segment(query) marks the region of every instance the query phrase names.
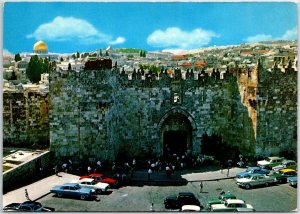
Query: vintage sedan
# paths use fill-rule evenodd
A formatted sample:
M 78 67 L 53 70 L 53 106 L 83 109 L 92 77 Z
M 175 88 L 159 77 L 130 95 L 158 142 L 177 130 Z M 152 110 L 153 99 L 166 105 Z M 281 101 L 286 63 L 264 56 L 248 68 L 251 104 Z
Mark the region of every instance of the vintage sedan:
M 255 174 L 253 173 L 260 174 L 266 174 L 266 175 L 270 173 L 271 172 L 267 169 L 264 169 L 260 167 L 249 167 L 245 170 L 247 171 L 240 172 L 236 174 L 236 179 L 239 178 L 249 177 L 250 174 Z
M 94 173 L 86 176 L 82 176 L 81 175 L 80 180 L 86 178 L 92 178 L 97 182 L 107 183 L 112 187 L 116 187 L 118 185 L 118 181 L 114 179 L 107 177 L 103 174 Z
M 8 205 L 7 205 L 2 209 L 5 211 L 9 211 L 26 212 L 40 212 L 55 211 L 55 208 L 47 207 L 38 202 L 32 201 L 26 201 L 22 203 L 12 203 Z
M 297 165 L 296 161 L 290 160 L 286 160 L 282 162 L 282 164 L 276 166 L 271 169 L 275 172 L 277 172 L 282 169 L 292 169 L 296 170 L 297 169 Z
M 82 187 L 77 183 L 64 183 L 66 184 L 54 186 L 50 191 L 51 193 L 55 193 L 58 197 L 67 196 L 79 197 L 82 200 L 96 196 L 95 195 L 95 190 L 89 188 L 83 187 Z
M 246 204 L 243 200 L 237 199 L 229 199 L 224 202 L 226 203 L 220 204 L 214 204 L 212 205 L 210 210 L 214 212 L 227 212 L 231 211 L 233 212 L 237 211 L 237 208 L 244 208 L 253 209 L 253 206 L 249 204 Z
M 202 207 L 202 206 L 200 203 L 200 202 L 193 193 L 189 192 L 181 192 L 177 195 L 173 195 L 169 196 L 164 199 L 164 204 L 166 209 L 179 209 L 184 205 L 194 205 Z
M 269 157 L 264 160 L 258 161 L 257 162 L 257 166 L 262 167 L 260 168 L 272 169 L 272 167 L 279 165 L 284 161 L 284 158 L 280 157 L 272 156 L 274 157 Z
M 83 187 L 89 188 L 91 189 L 93 189 L 97 192 L 95 193 L 101 194 L 102 192 L 106 192 L 108 190 L 109 186 L 110 185 L 106 183 L 96 182 L 94 179 L 90 178 L 84 178 L 80 180 L 75 180 L 69 183 L 76 183 Z
M 282 169 L 277 172 L 270 175 L 270 177 L 273 177 L 275 181 L 276 182 L 281 183 L 285 183 L 287 182 L 287 178 L 289 177 L 293 177 L 297 175 L 297 172 L 295 170 L 291 169 Z
M 221 195 L 217 198 L 219 199 L 214 199 L 208 200 L 207 207 L 209 210 L 211 207 L 211 205 L 216 204 L 220 204 L 225 203 L 226 200 L 231 199 L 236 199 L 236 196 L 233 194 L 229 192 L 228 193 L 220 194 Z
M 268 186 L 271 184 L 273 184 L 275 181 L 275 179 L 269 176 L 261 174 L 251 174 L 250 177 L 244 178 L 236 179 L 238 186 L 243 187 L 247 189 L 250 189 L 252 187 L 261 185 Z
M 287 183 L 288 182 L 290 186 L 297 187 L 297 176 L 293 176 L 295 177 L 290 177 L 287 179 Z

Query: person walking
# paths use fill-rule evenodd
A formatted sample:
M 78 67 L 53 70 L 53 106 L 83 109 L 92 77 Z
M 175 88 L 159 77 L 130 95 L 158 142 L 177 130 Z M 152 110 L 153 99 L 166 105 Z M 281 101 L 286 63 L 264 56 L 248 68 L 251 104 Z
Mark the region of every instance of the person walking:
M 56 164 L 53 169 L 54 169 L 56 177 L 57 175 L 58 177 L 58 168 Z
M 150 179 L 152 172 L 151 168 L 149 168 L 148 173 L 148 181 L 150 181 Z
M 152 212 L 156 211 L 154 209 L 154 204 L 152 203 L 150 207 L 150 211 Z
M 201 180 L 200 185 L 200 191 L 202 194 L 203 188 L 203 184 Z

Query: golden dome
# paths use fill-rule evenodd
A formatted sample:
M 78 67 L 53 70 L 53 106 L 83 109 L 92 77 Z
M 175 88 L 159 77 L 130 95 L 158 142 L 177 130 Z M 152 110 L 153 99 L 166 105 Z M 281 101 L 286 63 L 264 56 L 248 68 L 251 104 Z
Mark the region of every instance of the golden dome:
M 46 43 L 42 41 L 39 41 L 35 43 L 33 47 L 34 52 L 39 51 L 48 51 L 48 47 Z

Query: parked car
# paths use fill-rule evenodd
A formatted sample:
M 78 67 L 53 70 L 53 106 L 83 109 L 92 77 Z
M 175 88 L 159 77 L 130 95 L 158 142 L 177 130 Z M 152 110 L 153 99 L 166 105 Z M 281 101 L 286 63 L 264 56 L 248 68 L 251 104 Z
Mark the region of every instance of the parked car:
M 164 199 L 164 204 L 166 209 L 179 209 L 184 205 L 196 205 L 202 207 L 199 200 L 197 199 L 193 193 L 189 192 L 181 192 L 176 196 L 177 195 L 171 196 L 170 196 Z
M 286 169 L 292 169 L 296 170 L 297 169 L 297 165 L 296 161 L 290 160 L 284 160 L 282 163 L 282 164 L 272 167 L 272 170 L 276 172 L 282 169 L 288 168 Z
M 181 209 L 179 210 L 182 212 L 199 212 L 201 209 L 201 207 L 196 205 L 183 205 Z
M 233 194 L 229 192 L 230 193 L 219 194 L 221 195 L 217 198 L 219 199 L 216 199 L 208 200 L 207 207 L 209 210 L 211 207 L 211 205 L 216 204 L 220 204 L 225 203 L 226 200 L 231 199 L 236 199 L 236 196 Z
M 237 173 L 236 176 L 236 178 L 240 178 L 249 177 L 250 174 L 255 174 L 253 173 L 260 174 L 268 174 L 271 172 L 267 169 L 264 169 L 260 167 L 248 167 L 245 171 Z
M 79 184 L 73 183 L 64 183 L 66 184 L 54 186 L 50 191 L 51 193 L 55 193 L 58 197 L 67 196 L 71 196 L 80 197 L 81 201 L 82 200 L 95 196 L 95 190 L 89 188 L 83 187 L 82 188 Z
M 266 175 L 260 174 L 251 174 L 250 177 L 244 178 L 236 179 L 237 183 L 240 187 L 245 187 L 243 188 L 249 189 L 254 186 L 265 185 L 265 186 L 269 186 L 269 185 L 274 183 L 275 182 L 274 178 L 271 177 Z
M 102 192 L 106 192 L 108 190 L 109 186 L 109 184 L 107 183 L 97 182 L 92 178 L 84 178 L 80 180 L 75 180 L 69 183 L 77 183 L 81 186 L 93 189 L 97 192 L 95 193 L 101 194 Z
M 284 161 L 284 158 L 280 157 L 272 156 L 274 157 L 269 157 L 264 160 L 258 161 L 257 162 L 257 166 L 262 167 L 260 168 L 272 169 L 272 167 L 279 165 Z
M 297 175 L 297 172 L 295 170 L 291 169 L 282 169 L 277 172 L 270 175 L 270 177 L 273 177 L 275 181 L 276 182 L 281 183 L 285 183 L 287 182 L 287 178 L 289 177 L 293 177 Z
M 103 174 L 94 173 L 86 176 L 82 176 L 81 175 L 80 180 L 86 178 L 92 178 L 97 182 L 107 183 L 112 187 L 116 187 L 118 185 L 118 181 L 114 179 L 107 177 Z
M 249 204 L 246 204 L 243 200 L 237 199 L 229 199 L 224 202 L 226 203 L 218 204 L 213 204 L 211 207 L 211 211 L 218 212 L 224 212 L 233 211 L 233 212 L 237 211 L 237 208 L 244 208 L 253 209 L 253 206 Z
M 19 203 L 12 203 L 8 205 L 3 208 L 4 211 L 10 211 L 27 212 L 40 212 L 51 211 L 55 211 L 55 208 L 47 207 L 38 202 L 32 201 L 25 201 L 27 202 Z
M 287 178 L 287 182 L 290 183 L 288 184 L 294 187 L 297 187 L 297 176 L 293 176 L 295 177 L 291 177 Z

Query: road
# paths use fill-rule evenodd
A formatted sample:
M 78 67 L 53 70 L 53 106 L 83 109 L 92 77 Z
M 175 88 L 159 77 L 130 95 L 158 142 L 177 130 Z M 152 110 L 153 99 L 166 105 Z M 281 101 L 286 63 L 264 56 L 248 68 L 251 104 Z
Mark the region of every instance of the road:
M 249 190 L 242 189 L 238 187 L 233 179 L 226 179 L 228 180 L 210 181 L 203 182 L 204 187 L 202 193 L 200 193 L 199 182 L 190 182 L 186 185 L 182 186 L 132 186 L 122 187 L 118 189 L 114 189 L 106 195 L 98 195 L 98 200 L 84 201 L 75 199 L 65 198 L 61 199 L 56 197 L 52 194 L 47 195 L 39 200 L 41 202 L 45 205 L 56 208 L 57 211 L 112 211 L 116 212 L 121 211 L 126 211 L 130 212 L 139 211 L 150 211 L 150 206 L 153 202 L 155 211 L 169 211 L 164 208 L 163 200 L 166 196 L 183 191 L 189 191 L 194 193 L 205 207 L 209 199 L 217 198 L 221 190 L 230 191 L 235 194 L 238 198 L 242 199 L 253 206 L 258 212 L 288 212 L 296 209 L 297 205 L 297 189 L 292 187 L 287 184 L 275 185 L 267 187 L 260 187 Z

